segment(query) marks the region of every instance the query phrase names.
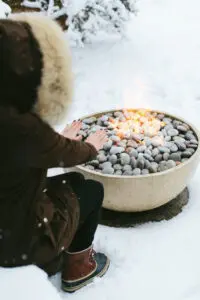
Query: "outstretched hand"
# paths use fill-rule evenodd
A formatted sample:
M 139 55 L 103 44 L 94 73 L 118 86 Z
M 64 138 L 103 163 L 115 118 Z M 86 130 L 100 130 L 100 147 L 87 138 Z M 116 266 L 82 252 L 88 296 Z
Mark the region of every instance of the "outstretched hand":
M 66 126 L 62 133 L 61 133 L 64 137 L 75 140 L 81 140 L 82 138 L 82 136 L 78 136 L 79 131 L 80 131 L 82 126 L 82 122 L 80 121 L 75 121 L 70 125 Z
M 104 130 L 100 130 L 96 132 L 87 137 L 88 138 L 84 141 L 87 142 L 93 145 L 96 149 L 98 151 L 103 148 L 104 144 L 107 142 L 108 138 L 106 133 Z

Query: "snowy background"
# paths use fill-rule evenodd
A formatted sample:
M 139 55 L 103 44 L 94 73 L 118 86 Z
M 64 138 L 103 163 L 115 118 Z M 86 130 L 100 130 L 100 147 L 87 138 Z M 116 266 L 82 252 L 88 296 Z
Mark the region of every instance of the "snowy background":
M 85 114 L 112 108 L 129 107 L 141 107 L 159 109 L 180 115 L 200 128 L 200 4 L 199 0 L 139 0 L 138 5 L 139 14 L 129 22 L 126 34 L 123 38 L 117 38 L 98 40 L 81 48 L 73 48 L 73 66 L 76 80 L 74 103 L 67 122 Z M 0 299 L 5 300 L 56 300 L 69 299 L 122 300 L 200 300 L 200 188 L 199 184 L 200 168 L 190 183 L 190 202 L 185 208 L 182 214 L 169 221 L 147 224 L 131 229 L 115 229 L 100 226 L 97 233 L 95 243 L 97 250 L 104 250 L 112 260 L 111 266 L 106 276 L 72 295 L 65 294 L 60 291 L 60 276 L 58 275 L 49 281 L 44 273 L 36 268 L 30 267 L 13 270 L 6 270 L 0 269 Z

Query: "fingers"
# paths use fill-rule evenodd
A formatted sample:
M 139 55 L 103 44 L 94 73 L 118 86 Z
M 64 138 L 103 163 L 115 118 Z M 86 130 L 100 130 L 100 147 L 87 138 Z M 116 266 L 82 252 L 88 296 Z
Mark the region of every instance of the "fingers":
M 82 140 L 82 136 L 78 136 L 73 139 L 77 141 L 78 141 Z

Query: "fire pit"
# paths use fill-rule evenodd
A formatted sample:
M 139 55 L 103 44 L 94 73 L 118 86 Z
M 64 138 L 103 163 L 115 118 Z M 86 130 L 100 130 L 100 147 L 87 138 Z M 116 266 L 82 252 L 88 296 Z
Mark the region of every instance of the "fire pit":
M 143 109 L 130 109 L 104 112 L 82 118 L 83 122 L 83 127 L 80 134 L 85 138 L 94 131 L 104 128 L 107 132 L 110 140 L 104 145 L 104 149 L 100 151 L 96 159 L 83 166 L 79 166 L 74 169 L 84 174 L 85 178 L 97 180 L 103 183 L 105 190 L 105 196 L 103 207 L 111 210 L 125 212 L 133 212 L 149 210 L 163 205 L 173 199 L 185 189 L 197 166 L 200 153 L 200 147 L 199 142 L 200 136 L 198 131 L 191 125 L 181 119 L 163 112 L 151 111 Z

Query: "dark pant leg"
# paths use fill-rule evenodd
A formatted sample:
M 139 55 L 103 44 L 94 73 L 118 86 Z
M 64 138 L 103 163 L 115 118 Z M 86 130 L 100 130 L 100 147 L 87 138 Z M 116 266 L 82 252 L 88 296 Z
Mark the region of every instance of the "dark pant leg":
M 74 190 L 78 197 L 80 208 L 80 221 L 78 230 L 75 236 L 69 249 L 69 251 L 74 252 L 80 251 L 86 249 L 92 245 L 99 220 L 99 216 L 104 196 L 104 190 L 102 184 L 98 182 L 91 180 L 86 180 L 82 186 L 78 187 L 74 187 Z

